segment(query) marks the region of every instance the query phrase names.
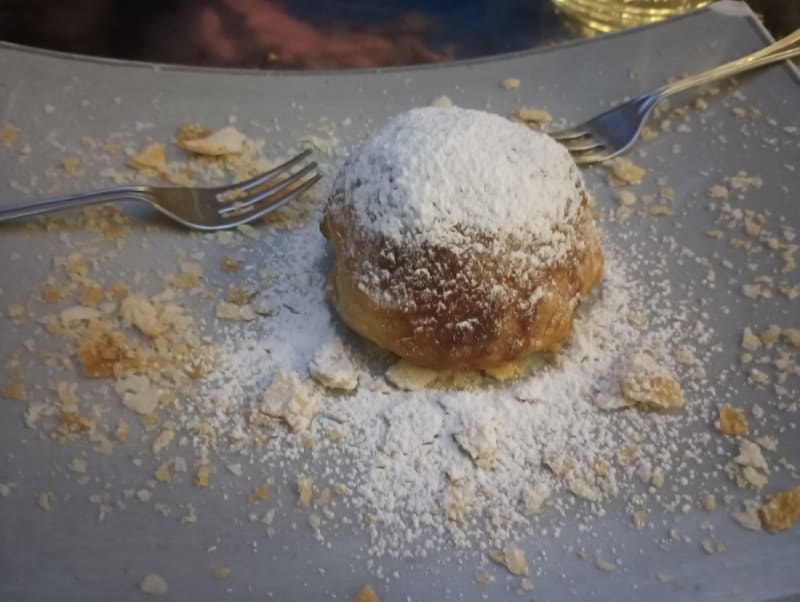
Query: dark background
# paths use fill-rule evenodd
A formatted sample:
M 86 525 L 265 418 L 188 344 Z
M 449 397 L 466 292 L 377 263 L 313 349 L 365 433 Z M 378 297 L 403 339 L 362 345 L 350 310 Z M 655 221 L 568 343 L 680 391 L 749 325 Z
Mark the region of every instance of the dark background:
M 0 39 L 43 48 L 117 58 L 198 65 L 262 68 L 332 68 L 400 65 L 483 56 L 540 46 L 580 37 L 579 30 L 556 12 L 548 0 L 308 0 L 296 2 L 273 0 L 0 0 Z M 751 0 L 750 4 L 777 38 L 800 27 L 800 0 Z

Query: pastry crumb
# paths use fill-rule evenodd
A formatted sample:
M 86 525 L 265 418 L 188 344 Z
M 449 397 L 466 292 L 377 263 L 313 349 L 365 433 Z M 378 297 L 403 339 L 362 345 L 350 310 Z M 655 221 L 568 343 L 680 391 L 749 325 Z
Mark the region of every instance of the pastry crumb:
M 575 466 L 574 460 L 569 456 L 564 453 L 556 453 L 545 459 L 544 463 L 546 467 L 550 469 L 555 476 L 562 477 L 566 476 Z
M 165 155 L 165 148 L 164 144 L 158 143 L 153 143 L 146 146 L 130 157 L 128 161 L 129 166 L 138 169 L 152 169 L 161 174 L 168 173 Z
M 702 539 L 701 546 L 704 552 L 709 555 L 726 551 L 726 546 L 719 542 L 714 542 L 709 539 Z
M 649 208 L 650 215 L 655 216 L 670 216 L 674 215 L 674 211 L 670 208 L 662 205 L 654 205 Z
M 192 122 L 184 122 L 179 127 L 175 139 L 175 144 L 179 147 L 183 147 L 184 142 L 208 137 L 213 133 L 213 130 L 201 127 L 199 124 Z
M 220 580 L 225 580 L 230 576 L 232 571 L 229 567 L 221 567 L 213 570 L 213 578 Z
M 607 572 L 615 572 L 618 568 L 616 564 L 604 559 L 599 551 L 595 554 L 595 566 L 602 571 Z
M 733 460 L 738 464 L 744 466 L 749 466 L 766 472 L 768 468 L 766 461 L 758 445 L 746 439 L 742 439 L 739 444 L 739 455 Z
M 424 389 L 435 381 L 439 375 L 438 371 L 419 367 L 405 360 L 400 360 L 394 364 L 386 371 L 385 375 L 387 380 L 398 388 L 407 391 L 415 391 Z
M 9 384 L 2 389 L 2 396 L 7 399 L 12 400 L 23 401 L 27 399 L 27 393 L 25 385 L 18 382 Z
M 53 492 L 49 491 L 38 493 L 37 500 L 38 505 L 42 510 L 49 511 L 52 509 L 52 505 L 54 496 Z
M 526 559 L 524 550 L 512 543 L 505 545 L 503 550 L 504 562 L 508 571 L 515 575 L 524 576 L 528 576 L 529 572 L 528 564 Z
M 718 429 L 720 433 L 735 436 L 742 436 L 748 434 L 748 427 L 745 415 L 740 411 L 726 404 L 722 404 L 719 409 L 719 422 Z
M 204 136 L 189 139 L 184 137 L 179 144 L 182 148 L 199 155 L 214 156 L 236 155 L 243 151 L 245 141 L 247 140 L 246 136 L 233 127 L 227 126 L 219 130 L 213 132 Z
M 20 319 L 26 316 L 27 312 L 25 306 L 18 304 L 10 304 L 7 308 L 8 316 L 13 319 Z
M 320 384 L 329 389 L 348 391 L 354 391 L 358 385 L 358 373 L 356 367 L 344 346 L 340 341 L 326 343 L 317 350 L 309 365 L 309 371 L 312 377 Z
M 800 347 L 800 328 L 788 328 L 784 329 L 782 333 L 788 343 L 795 347 Z
M 297 506 L 301 508 L 309 508 L 313 494 L 313 481 L 311 478 L 304 475 L 298 475 L 296 480 L 297 494 L 298 494 L 297 501 Z
M 486 587 L 490 585 L 495 581 L 494 576 L 490 574 L 485 568 L 480 568 L 475 571 L 475 584 L 479 587 Z
M 114 434 L 115 439 L 119 444 L 123 444 L 127 442 L 128 438 L 128 423 L 124 419 L 120 419 Z
M 168 593 L 168 585 L 166 580 L 160 575 L 156 573 L 150 573 L 143 578 L 139 585 L 141 591 L 152 596 L 162 596 Z
M 267 500 L 269 492 L 269 487 L 268 483 L 265 483 L 253 489 L 248 496 L 248 504 L 252 505 L 260 501 Z
M 754 333 L 750 327 L 745 327 L 743 331 L 741 346 L 744 349 L 748 351 L 756 351 L 762 347 L 762 342 L 760 338 Z
M 496 563 L 504 567 L 512 574 L 520 576 L 529 576 L 529 571 L 528 564 L 525 555 L 525 551 L 513 543 L 509 543 L 501 550 L 493 550 L 489 552 L 489 558 Z
M 72 472 L 80 474 L 85 474 L 88 469 L 88 463 L 86 459 L 77 457 L 71 460 L 67 466 L 68 469 Z
M 455 105 L 448 95 L 443 95 L 438 97 L 431 101 L 430 106 L 434 107 L 445 108 L 449 108 Z
M 632 521 L 635 528 L 640 529 L 644 527 L 649 514 L 646 510 L 639 510 L 634 512 L 632 516 Z
M 522 495 L 525 516 L 532 517 L 540 513 L 552 494 L 552 489 L 546 482 L 539 482 L 532 486 L 525 486 Z
M 494 463 L 498 447 L 496 421 L 493 417 L 488 417 L 484 420 L 465 420 L 461 427 L 453 433 L 453 437 L 460 447 L 469 456 L 476 466 L 485 470 L 490 470 Z
M 772 496 L 767 503 L 761 506 L 759 513 L 767 530 L 774 533 L 790 529 L 800 515 L 800 486 L 795 486 L 794 488 L 780 492 Z
M 209 485 L 210 467 L 204 464 L 198 467 L 195 477 L 194 483 L 197 488 L 207 488 Z
M 245 322 L 255 320 L 258 316 L 250 305 L 245 305 L 234 303 L 227 300 L 219 303 L 216 309 L 216 317 L 221 320 L 240 321 Z M 239 300 L 238 296 L 235 300 Z
M 251 287 L 245 284 L 237 283 L 230 286 L 226 292 L 224 305 L 231 304 L 239 306 L 243 309 L 237 310 L 232 310 L 234 315 L 227 316 L 221 315 L 225 312 L 221 310 L 221 306 L 218 306 L 217 313 L 217 318 L 238 319 L 255 319 L 255 311 L 251 308 L 246 309 L 250 311 L 243 311 L 247 305 L 251 303 L 257 292 Z
M 629 207 L 635 205 L 637 200 L 637 197 L 635 193 L 629 190 L 625 189 L 621 189 L 616 191 L 616 197 L 619 204 L 624 207 Z
M 504 78 L 500 83 L 501 88 L 508 91 L 516 90 L 520 88 L 521 82 L 518 78 Z
M 764 345 L 770 345 L 778 341 L 781 334 L 781 328 L 775 324 L 771 324 L 758 335 L 760 339 Z
M 171 481 L 171 476 L 168 463 L 162 463 L 157 469 L 154 474 L 155 479 L 160 483 L 167 483 Z
M 550 113 L 544 110 L 531 107 L 522 107 L 514 113 L 514 117 L 519 121 L 525 123 L 526 125 L 536 127 L 549 124 L 552 120 L 552 117 Z
M 298 374 L 293 371 L 277 373 L 263 396 L 260 410 L 269 416 L 283 420 L 294 432 L 302 432 L 308 428 L 317 411 L 316 399 L 312 395 L 307 384 L 301 380 Z
M 242 264 L 241 262 L 232 258 L 227 256 L 223 256 L 220 262 L 220 266 L 223 272 L 230 273 L 237 273 L 241 270 Z
M 749 530 L 758 531 L 762 530 L 762 525 L 759 513 L 760 505 L 757 500 L 747 499 L 742 502 L 741 508 L 732 512 L 732 518 L 743 527 Z
M 62 161 L 62 166 L 64 170 L 69 176 L 74 177 L 80 177 L 85 175 L 85 168 L 83 164 L 79 159 L 75 158 L 67 158 Z
M 620 378 L 620 388 L 624 398 L 633 404 L 649 410 L 673 410 L 681 408 L 684 404 L 683 393 L 675 377 L 653 359 L 648 353 L 637 353 L 631 359 L 628 365 Z
M 3 127 L 0 127 L 0 143 L 6 146 L 12 146 L 16 142 L 18 135 L 18 129 L 12 126 L 8 125 L 4 125 Z
M 520 373 L 520 368 L 517 362 L 508 362 L 498 366 L 484 369 L 484 372 L 489 376 L 501 382 L 516 379 Z
M 374 589 L 369 585 L 362 588 L 353 598 L 352 602 L 379 602 L 378 596 Z
M 152 451 L 154 455 L 160 454 L 173 440 L 175 436 L 175 432 L 170 428 L 164 428 L 152 443 Z
M 645 173 L 644 169 L 636 165 L 628 159 L 619 157 L 612 160 L 610 164 L 611 173 L 610 176 L 610 184 L 613 186 L 621 186 L 641 183 Z
M 767 483 L 769 470 L 765 459 L 758 445 L 746 439 L 741 439 L 739 445 L 739 453 L 727 468 L 730 477 L 735 480 L 736 484 L 741 488 L 745 488 L 750 487 L 760 491 Z

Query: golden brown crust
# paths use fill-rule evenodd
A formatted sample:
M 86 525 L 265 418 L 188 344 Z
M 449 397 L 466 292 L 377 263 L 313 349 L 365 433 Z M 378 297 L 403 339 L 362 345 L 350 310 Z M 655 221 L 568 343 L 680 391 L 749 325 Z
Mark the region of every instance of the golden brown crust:
M 560 259 L 543 262 L 541 244 L 535 240 L 502 240 L 486 234 L 471 233 L 476 243 L 460 250 L 432 246 L 403 248 L 357 226 L 358 221 L 345 202 L 329 203 L 320 229 L 331 243 L 336 257 L 329 278 L 329 295 L 343 321 L 360 335 L 419 365 L 439 369 L 478 369 L 496 367 L 535 351 L 556 351 L 571 331 L 573 316 L 581 297 L 600 280 L 604 259 L 586 198 L 571 222 L 556 225 L 570 246 Z

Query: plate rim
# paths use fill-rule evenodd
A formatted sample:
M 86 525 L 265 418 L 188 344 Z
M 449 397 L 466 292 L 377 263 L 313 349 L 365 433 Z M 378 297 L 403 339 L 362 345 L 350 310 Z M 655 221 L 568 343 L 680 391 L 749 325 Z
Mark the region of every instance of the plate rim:
M 263 77 L 327 77 L 380 74 L 401 74 L 457 68 L 467 68 L 493 62 L 499 63 L 547 53 L 557 52 L 575 46 L 586 45 L 663 27 L 671 27 L 684 20 L 694 18 L 705 13 L 712 12 L 732 18 L 747 20 L 764 40 L 766 45 L 776 41 L 747 3 L 733 0 L 722 0 L 715 5 L 711 4 L 665 20 L 587 38 L 574 39 L 552 45 L 467 59 L 436 63 L 372 68 L 320 69 L 261 69 L 202 66 L 111 58 L 42 48 L 0 40 L 0 51 L 10 51 L 60 60 L 109 66 L 171 72 L 206 74 L 245 75 Z M 795 79 L 800 85 L 800 69 L 789 60 L 783 62 L 789 67 Z M 726 5 L 733 5 L 737 10 L 723 10 Z M 722 10 L 718 5 L 724 5 Z

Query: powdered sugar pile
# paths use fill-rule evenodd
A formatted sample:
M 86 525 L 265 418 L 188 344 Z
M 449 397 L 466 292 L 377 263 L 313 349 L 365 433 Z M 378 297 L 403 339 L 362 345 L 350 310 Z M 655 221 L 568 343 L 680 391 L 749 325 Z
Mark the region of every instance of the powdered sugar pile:
M 570 344 L 555 366 L 533 357 L 518 380 L 502 383 L 474 374 L 449 374 L 417 392 L 399 390 L 384 378 L 385 367 L 395 360 L 343 331 L 324 298 L 324 274 L 318 271 L 327 251 L 324 243 L 299 232 L 287 246 L 292 260 L 276 278 L 282 305 L 277 316 L 228 328 L 225 342 L 221 345 L 217 371 L 206 379 L 192 410 L 200 412 L 237 449 L 247 450 L 253 427 L 242 418 L 242 409 L 266 411 L 263 392 L 277 374 L 296 373 L 309 389 L 307 410 L 314 414 L 308 426 L 297 427 L 296 416 L 269 432 L 270 441 L 257 455 L 266 465 L 277 465 L 302 454 L 303 441 L 313 440 L 318 473 L 331 482 L 344 483 L 352 493 L 341 502 L 363 514 L 371 534 L 371 552 L 378 555 L 419 555 L 434 547 L 489 541 L 499 545 L 533 520 L 534 510 L 549 502 L 580 513 L 580 499 L 595 504 L 618 493 L 617 470 L 610 462 L 624 445 L 648 445 L 651 450 L 632 463 L 633 472 L 640 462 L 651 467 L 669 458 L 668 442 L 675 437 L 672 417 L 638 413 L 608 413 L 597 406 L 600 398 L 620 395 L 616 377 L 623 361 L 633 350 L 646 349 L 663 355 L 665 343 L 674 336 L 673 326 L 653 329 L 646 335 L 625 317 L 641 309 L 636 299 L 642 294 L 619 261 L 619 251 L 610 248 L 605 279 L 577 314 Z M 319 370 L 320 357 L 343 344 L 358 378 L 358 388 L 351 394 L 335 394 L 311 383 L 309 371 Z M 336 530 L 337 520 L 322 520 L 320 530 Z M 649 295 L 648 306 L 658 308 L 660 295 Z M 335 442 L 328 435 L 336 430 Z
M 578 210 L 583 186 L 580 174 L 565 149 L 548 136 L 532 131 L 526 126 L 486 112 L 452 107 L 444 108 L 427 107 L 414 109 L 397 116 L 353 153 L 342 172 L 339 185 L 354 208 L 363 228 L 401 244 L 413 236 L 414 241 L 451 247 L 465 244 L 477 232 L 487 231 L 494 234 L 529 236 L 544 240 L 551 236 L 554 224 L 565 221 Z

